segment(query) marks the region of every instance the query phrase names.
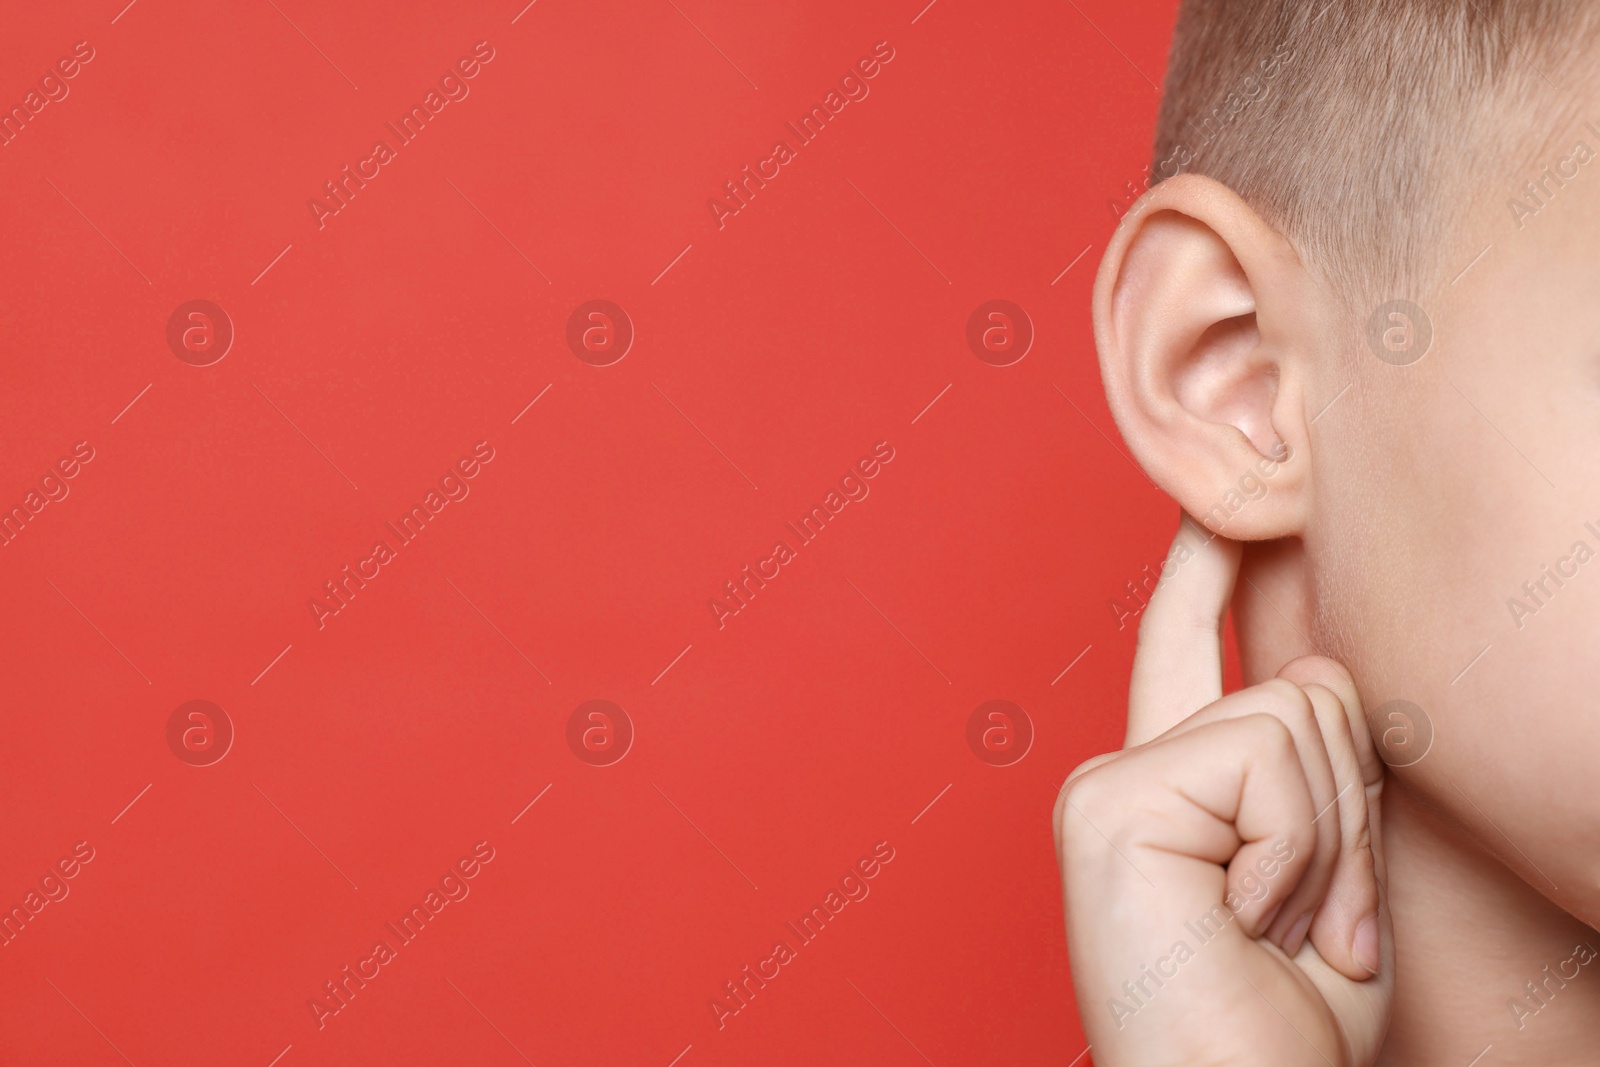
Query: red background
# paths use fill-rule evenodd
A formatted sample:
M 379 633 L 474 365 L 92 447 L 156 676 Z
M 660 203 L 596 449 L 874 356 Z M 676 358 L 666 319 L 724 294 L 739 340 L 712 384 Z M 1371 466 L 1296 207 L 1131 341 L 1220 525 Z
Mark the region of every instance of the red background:
M 97 854 L 0 954 L 0 1060 L 7 1064 L 426 1064 L 1064 1064 L 1080 1054 L 1048 819 L 1056 788 L 1072 765 L 1117 743 L 1134 636 L 1108 605 L 1165 548 L 1174 512 L 1121 452 L 1093 364 L 1088 291 L 1119 202 L 1145 162 L 1173 9 L 1171 1 L 738 4 L 721 0 L 418 4 L 101 0 L 8 7 L 0 27 L 0 99 L 9 107 L 81 39 L 97 54 L 0 154 L 5 385 L 0 422 L 0 505 L 11 509 L 81 440 L 96 456 L 0 555 L 5 700 L 0 905 L 10 910 L 82 839 Z M 480 440 L 496 455 L 415 542 L 319 630 L 307 603 Z M 481 39 L 496 50 L 469 88 L 320 230 L 307 204 Z M 869 489 L 720 630 L 707 604 L 881 440 L 896 450 Z M 855 102 L 719 231 L 706 204 L 882 40 L 896 52 Z M 320 1029 L 308 1003 L 482 839 L 497 855 L 419 937 Z M 721 1029 L 709 1004 L 881 840 L 895 852 L 854 902 Z M 1025 359 L 994 368 L 967 348 L 967 316 L 992 297 L 1021 304 L 1037 331 Z M 567 317 L 594 297 L 623 306 L 638 336 L 620 363 L 596 368 L 567 349 Z M 219 303 L 238 334 L 221 362 L 195 368 L 167 348 L 167 317 L 193 298 Z M 967 747 L 967 718 L 992 698 L 1022 705 L 1037 737 L 1020 763 L 991 767 Z M 572 709 L 597 697 L 622 706 L 637 735 L 620 763 L 587 766 L 566 743 Z M 221 762 L 191 767 L 167 747 L 168 716 L 192 698 L 217 702 L 237 732 Z

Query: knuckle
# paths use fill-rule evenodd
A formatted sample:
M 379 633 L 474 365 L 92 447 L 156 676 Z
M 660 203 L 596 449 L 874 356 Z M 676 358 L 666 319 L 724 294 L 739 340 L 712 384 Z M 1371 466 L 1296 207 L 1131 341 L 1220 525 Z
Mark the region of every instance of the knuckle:
M 1094 806 L 1098 797 L 1103 791 L 1099 781 L 1105 776 L 1096 774 L 1097 767 L 1084 766 L 1075 770 L 1065 783 L 1060 791 L 1057 803 L 1058 811 L 1068 809 L 1082 810 L 1086 805 Z
M 1299 761 L 1293 734 L 1288 724 L 1279 715 L 1266 712 L 1258 712 L 1240 720 L 1251 732 L 1251 742 L 1258 755 L 1273 759 L 1291 759 Z
M 1291 871 L 1308 869 L 1326 850 L 1318 848 L 1320 843 L 1315 829 L 1310 823 L 1297 820 L 1283 827 L 1278 837 L 1288 847 L 1288 855 L 1282 858 L 1283 868 Z
M 1121 812 L 1125 811 L 1125 790 L 1119 776 L 1108 773 L 1108 764 L 1097 764 L 1069 778 L 1060 791 L 1055 805 L 1054 824 L 1058 844 L 1065 852 L 1081 849 L 1085 843 L 1104 842 L 1100 834 L 1114 832 L 1112 827 L 1121 823 Z
M 1364 861 L 1370 866 L 1372 862 L 1372 838 L 1371 827 L 1362 804 L 1357 820 L 1345 827 L 1342 834 L 1345 853 L 1357 857 L 1365 857 Z
M 1107 752 L 1089 758 L 1081 763 L 1070 772 L 1063 785 L 1067 786 L 1097 768 L 1113 761 L 1118 758 L 1120 752 Z
M 1309 725 L 1315 722 L 1315 707 L 1310 697 L 1300 685 L 1282 678 L 1276 678 L 1261 684 L 1263 689 L 1272 697 L 1279 716 L 1292 717 L 1297 725 Z
M 1308 690 L 1323 734 L 1330 744 L 1336 744 L 1346 749 L 1354 751 L 1355 739 L 1350 719 L 1337 695 L 1324 687 L 1317 685 Z

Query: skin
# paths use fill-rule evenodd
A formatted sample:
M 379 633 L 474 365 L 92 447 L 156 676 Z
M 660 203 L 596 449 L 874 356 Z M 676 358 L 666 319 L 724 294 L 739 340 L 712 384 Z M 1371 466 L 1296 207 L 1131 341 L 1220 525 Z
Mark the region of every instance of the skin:
M 1443 281 L 1416 296 L 1434 330 L 1426 355 L 1404 367 L 1376 358 L 1362 335 L 1366 308 L 1353 318 L 1285 238 L 1221 184 L 1184 174 L 1153 188 L 1119 228 L 1102 264 L 1094 296 L 1097 339 L 1110 408 L 1136 457 L 1189 518 L 1141 627 L 1125 748 L 1082 765 L 1065 784 L 1055 815 L 1075 991 L 1096 1064 L 1450 1065 L 1591 1064 L 1600 1041 L 1600 957 L 1573 964 L 1576 946 L 1600 947 L 1600 790 L 1594 788 L 1600 717 L 1589 712 L 1600 685 L 1600 531 L 1600 445 L 1600 160 L 1585 167 L 1519 228 L 1505 200 L 1590 135 L 1575 122 L 1552 131 L 1549 145 L 1464 194 L 1440 243 Z M 1231 605 L 1248 688 L 1221 696 L 1219 626 Z M 1205 944 L 1185 927 L 1233 889 L 1243 907 Z M 1196 951 L 1158 988 L 1123 990 L 1183 939 Z M 1279 456 L 1261 494 L 1231 513 L 1214 507 L 1263 461 Z M 1296 857 L 1250 888 L 1242 881 L 1272 844 L 1286 841 Z M 1394 718 L 1396 698 L 1422 709 Z M 1112 997 L 1137 1010 L 1114 1019 Z M 1564 559 L 1562 585 L 1544 577 Z M 1580 540 L 1595 558 L 1576 562 Z

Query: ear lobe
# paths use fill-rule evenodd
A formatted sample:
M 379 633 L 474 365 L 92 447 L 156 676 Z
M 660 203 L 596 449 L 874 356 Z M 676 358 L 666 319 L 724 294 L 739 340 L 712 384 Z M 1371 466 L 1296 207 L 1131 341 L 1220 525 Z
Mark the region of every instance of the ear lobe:
M 1308 512 L 1309 432 L 1300 401 L 1317 335 L 1305 302 L 1306 274 L 1287 243 L 1235 194 L 1210 178 L 1181 174 L 1154 187 L 1124 220 L 1102 261 L 1094 296 L 1095 329 L 1107 398 L 1122 434 L 1152 479 L 1211 530 L 1240 541 L 1273 539 L 1301 533 Z

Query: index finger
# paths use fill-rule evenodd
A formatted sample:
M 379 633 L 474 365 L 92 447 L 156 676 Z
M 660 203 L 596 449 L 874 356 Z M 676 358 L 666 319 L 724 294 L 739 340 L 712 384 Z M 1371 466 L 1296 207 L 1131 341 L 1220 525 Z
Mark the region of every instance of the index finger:
M 1162 734 L 1194 712 L 1222 697 L 1223 623 L 1237 577 L 1242 550 L 1238 543 L 1211 533 L 1186 513 L 1181 514 L 1180 526 L 1161 570 L 1161 577 L 1141 620 L 1130 688 L 1128 723 L 1125 747 L 1141 744 Z

